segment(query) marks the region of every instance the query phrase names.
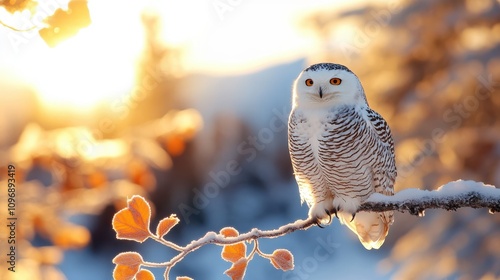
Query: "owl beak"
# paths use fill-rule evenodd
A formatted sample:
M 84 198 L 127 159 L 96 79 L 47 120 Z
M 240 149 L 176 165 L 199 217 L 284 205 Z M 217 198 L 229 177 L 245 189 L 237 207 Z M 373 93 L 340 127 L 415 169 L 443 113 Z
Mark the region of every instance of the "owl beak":
M 319 90 L 319 95 L 321 99 L 323 96 L 322 87 L 320 87 Z

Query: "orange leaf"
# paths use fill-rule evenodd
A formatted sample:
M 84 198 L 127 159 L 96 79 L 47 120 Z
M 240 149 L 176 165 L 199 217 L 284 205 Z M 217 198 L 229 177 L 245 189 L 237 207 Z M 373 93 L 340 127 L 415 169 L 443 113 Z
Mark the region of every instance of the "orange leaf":
M 176 280 L 195 280 L 191 278 L 186 276 L 182 276 L 180 277 L 176 277 Z
M 280 269 L 284 271 L 291 270 L 294 268 L 294 261 L 293 256 L 290 251 L 289 251 L 285 249 L 278 249 L 273 252 L 273 253 L 270 259 L 270 260 L 272 264 L 276 269 Z
M 170 217 L 162 219 L 159 223 L 157 227 L 156 234 L 158 238 L 161 238 L 168 233 L 171 229 L 172 228 L 179 223 L 180 220 L 174 214 L 170 216 Z
M 220 234 L 221 234 L 226 237 L 235 237 L 239 235 L 239 233 L 235 228 L 231 227 L 226 227 L 220 230 Z
M 143 260 L 141 255 L 135 252 L 124 252 L 126 253 L 121 253 L 116 256 L 113 260 L 116 266 L 113 272 L 113 276 L 115 280 L 132 280 L 139 270 L 139 268 Z
M 221 257 L 225 260 L 234 263 L 243 258 L 246 256 L 246 246 L 247 245 L 242 242 L 241 242 L 231 245 L 225 245 L 221 253 Z M 226 227 L 222 229 L 221 229 L 220 233 L 226 237 L 235 237 L 239 235 L 239 232 L 235 229 L 231 227 Z
M 136 280 L 154 280 L 155 278 L 151 271 L 142 269 L 136 274 Z
M 133 266 L 129 266 L 125 265 L 117 264 L 113 272 L 113 279 L 116 280 L 132 280 L 137 273 L 139 269 L 139 265 Z
M 114 215 L 112 222 L 113 228 L 117 233 L 117 239 L 124 239 L 133 240 L 138 242 L 142 242 L 152 235 L 149 229 L 151 212 L 150 207 L 146 200 L 142 196 L 135 195 L 127 201 L 127 208 L 122 209 Z
M 117 264 L 130 266 L 139 265 L 143 262 L 142 256 L 139 253 L 135 252 L 125 252 L 117 255 L 112 261 L 113 263 Z
M 68 4 L 68 10 L 57 9 L 52 16 L 47 17 L 44 21 L 48 24 L 47 28 L 40 29 L 39 34 L 50 47 L 53 47 L 65 39 L 75 35 L 81 29 L 90 25 L 91 21 L 88 7 L 87 6 L 87 1 L 72 0 Z
M 2 1 L 1 6 L 6 10 L 11 13 L 20 12 L 20 11 L 29 10 L 32 15 L 36 9 L 38 3 L 33 1 Z
M 239 280 L 243 279 L 244 276 L 246 271 L 248 260 L 245 258 L 241 258 L 241 259 L 234 263 L 231 268 L 225 271 L 224 273 L 229 276 L 233 280 Z
M 246 255 L 246 245 L 241 242 L 236 244 L 230 245 L 225 245 L 223 248 L 221 255 L 222 259 L 234 263 L 238 261 L 240 259 L 245 257 Z

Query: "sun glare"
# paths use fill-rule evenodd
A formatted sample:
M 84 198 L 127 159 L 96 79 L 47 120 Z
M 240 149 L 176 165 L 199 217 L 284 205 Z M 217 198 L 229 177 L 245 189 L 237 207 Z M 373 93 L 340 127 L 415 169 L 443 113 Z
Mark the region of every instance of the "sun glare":
M 22 68 L 29 81 L 36 89 L 42 103 L 48 108 L 68 108 L 85 111 L 91 109 L 97 104 L 128 93 L 133 86 L 136 62 L 142 48 L 143 41 L 142 28 L 140 17 L 141 8 L 130 4 L 122 5 L 120 1 L 90 1 L 89 5 L 92 21 L 90 26 L 79 31 L 77 35 L 52 48 L 41 44 L 23 57 Z
M 92 22 L 90 26 L 80 30 L 78 34 L 53 48 L 46 46 L 40 38 L 38 42 L 31 41 L 21 57 L 15 62 L 14 69 L 18 70 L 37 91 L 41 102 L 47 108 L 62 108 L 86 112 L 93 109 L 99 103 L 108 102 L 127 94 L 134 86 L 137 61 L 143 49 L 144 37 L 144 29 L 141 19 L 141 13 L 156 13 L 161 19 L 161 39 L 165 44 L 183 49 L 183 67 L 188 72 L 204 72 L 224 74 L 244 73 L 275 64 L 307 56 L 307 52 L 314 52 L 315 41 L 303 35 L 296 25 L 306 9 L 317 9 L 329 4 L 328 0 L 318 0 L 307 6 L 300 0 L 290 0 L 290 5 L 283 1 L 266 2 L 262 0 L 246 2 L 228 1 L 232 6 L 221 13 L 213 2 L 195 0 L 175 1 L 163 1 L 157 0 L 128 2 L 124 4 L 121 0 L 93 0 L 88 2 Z M 282 10 L 278 17 L 274 10 Z M 262 9 L 263 5 L 268 5 L 270 9 Z
M 183 1 L 154 1 L 154 11 L 161 15 L 162 23 L 162 40 L 168 44 L 186 47 L 184 61 L 186 70 L 196 72 L 208 72 L 218 74 L 242 74 L 255 71 L 271 65 L 301 58 L 317 51 L 315 37 L 304 34 L 304 30 L 300 30 L 301 21 L 309 12 L 327 7 L 341 8 L 367 0 L 358 0 L 346 2 L 327 0 L 304 1 L 300 0 L 284 0 L 268 1 L 264 0 L 244 1 L 211 1 L 185 0 Z
M 312 41 L 302 36 L 297 36 L 299 32 L 294 24 L 299 19 L 295 16 L 298 10 L 312 10 L 320 4 L 324 5 L 328 2 L 324 0 L 312 5 L 297 7 L 302 2 L 298 0 L 280 1 L 210 1 L 186 0 L 184 1 L 155 1 L 151 7 L 161 16 L 162 26 L 161 38 L 166 44 L 184 47 L 184 61 L 186 70 L 196 72 L 206 72 L 220 74 L 241 74 L 299 57 L 302 50 L 310 48 Z

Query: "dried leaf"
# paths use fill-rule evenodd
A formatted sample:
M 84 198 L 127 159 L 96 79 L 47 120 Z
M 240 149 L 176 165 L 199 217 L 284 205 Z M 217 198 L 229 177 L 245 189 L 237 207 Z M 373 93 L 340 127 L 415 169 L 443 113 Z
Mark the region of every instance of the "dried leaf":
M 135 266 L 129 266 L 117 264 L 113 272 L 113 279 L 116 280 L 130 280 L 134 279 L 134 278 L 137 273 L 139 269 L 139 265 Z
M 246 256 L 246 245 L 242 242 L 232 245 L 225 245 L 223 248 L 221 255 L 222 259 L 234 263 L 238 261 L 240 259 Z
M 179 223 L 180 220 L 174 214 L 167 218 L 162 219 L 159 223 L 157 227 L 156 234 L 158 238 L 161 238 L 168 233 L 171 229 L 172 228 Z
M 239 235 L 239 233 L 235 228 L 231 227 L 226 227 L 220 230 L 220 234 L 221 234 L 226 237 L 235 237 Z
M 38 3 L 37 1 L 27 0 L 20 0 L 14 1 L 10 0 L 12 1 L 3 1 L 0 3 L 2 7 L 10 13 L 20 12 L 25 10 L 29 10 L 32 15 L 36 10 Z
M 89 11 L 87 5 L 87 1 L 72 0 L 68 4 L 68 10 L 57 9 L 54 14 L 46 18 L 45 23 L 49 26 L 39 30 L 39 33 L 42 38 L 50 47 L 54 47 L 62 41 L 77 34 L 79 30 L 90 25 L 91 21 Z
M 246 271 L 248 260 L 245 258 L 241 258 L 241 259 L 234 263 L 231 268 L 225 271 L 224 273 L 229 276 L 233 280 L 239 280 L 243 279 L 244 276 Z
M 135 279 L 138 280 L 154 280 L 155 278 L 152 272 L 148 270 L 142 269 L 136 274 Z
M 139 253 L 135 252 L 125 252 L 118 254 L 112 261 L 113 263 L 118 264 L 130 266 L 139 265 L 143 262 L 142 256 Z
M 139 270 L 140 266 L 143 261 L 142 256 L 135 252 L 125 252 L 117 255 L 113 260 L 116 266 L 113 272 L 113 276 L 115 280 L 132 280 Z
M 289 251 L 285 249 L 278 249 L 273 252 L 273 253 L 270 259 L 270 260 L 272 264 L 276 269 L 280 269 L 284 271 L 291 270 L 294 268 L 294 261 L 293 256 L 290 251 Z
M 140 196 L 135 195 L 127 201 L 127 208 L 122 209 L 114 215 L 112 223 L 114 229 L 117 233 L 117 239 L 124 239 L 133 240 L 138 242 L 142 242 L 152 235 L 149 229 L 151 212 L 150 206 L 144 198 Z
M 225 260 L 234 263 L 243 258 L 246 256 L 246 244 L 242 242 L 241 242 L 231 245 L 225 245 L 221 253 L 221 257 Z M 221 229 L 220 233 L 226 237 L 235 237 L 239 235 L 239 232 L 235 229 L 231 227 L 227 227 L 222 229 Z

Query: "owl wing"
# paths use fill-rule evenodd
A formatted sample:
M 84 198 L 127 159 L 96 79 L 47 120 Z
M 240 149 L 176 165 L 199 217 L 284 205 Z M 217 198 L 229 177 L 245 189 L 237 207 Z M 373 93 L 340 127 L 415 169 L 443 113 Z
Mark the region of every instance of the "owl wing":
M 378 141 L 380 145 L 380 149 L 378 152 L 378 161 L 374 170 L 375 188 L 375 192 L 381 193 L 385 195 L 394 195 L 394 185 L 397 174 L 395 161 L 394 144 L 390 129 L 387 123 L 381 115 L 369 108 L 366 109 L 366 110 L 369 123 L 378 136 Z
M 327 173 L 328 180 L 333 182 L 334 191 L 344 197 L 343 201 L 348 201 L 347 197 L 360 197 L 362 203 L 372 192 L 377 192 L 392 196 L 394 183 L 396 176 L 396 169 L 394 157 L 394 146 L 390 130 L 384 119 L 377 113 L 369 108 L 360 111 L 349 110 L 334 117 L 330 120 L 331 127 L 336 129 L 333 138 L 327 139 L 329 144 L 328 151 L 334 151 L 332 164 L 340 164 L 335 161 L 344 160 L 343 166 L 338 166 Z M 358 212 L 353 220 L 350 212 L 343 212 L 339 214 L 339 220 L 357 234 L 361 242 L 366 249 L 379 248 L 383 243 L 388 233 L 389 227 L 393 222 L 393 211 L 381 212 L 383 213 L 369 212 Z M 348 176 L 348 180 L 341 180 L 342 176 Z M 335 150 L 335 142 L 339 145 Z

